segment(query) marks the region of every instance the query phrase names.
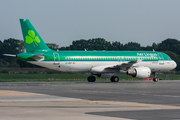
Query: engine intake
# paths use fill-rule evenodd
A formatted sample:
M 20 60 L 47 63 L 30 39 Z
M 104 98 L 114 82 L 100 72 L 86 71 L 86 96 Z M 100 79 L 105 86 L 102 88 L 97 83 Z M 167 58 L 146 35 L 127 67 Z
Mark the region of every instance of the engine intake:
M 137 78 L 146 78 L 150 77 L 151 73 L 151 72 L 150 68 L 146 67 L 139 67 L 137 68 L 133 68 L 127 71 L 127 75 L 130 75 Z

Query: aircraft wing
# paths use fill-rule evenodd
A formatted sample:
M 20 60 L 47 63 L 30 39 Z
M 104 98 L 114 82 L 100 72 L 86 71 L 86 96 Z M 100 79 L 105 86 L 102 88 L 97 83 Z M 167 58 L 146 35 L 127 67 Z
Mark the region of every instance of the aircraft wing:
M 109 67 L 108 67 L 104 69 L 109 69 L 107 68 L 112 69 L 118 68 L 124 70 L 128 70 L 133 64 L 143 61 L 138 58 L 137 60 L 128 62 L 126 63 L 122 63 L 122 64 Z
M 126 71 L 127 70 L 134 64 L 143 61 L 139 59 L 136 59 L 138 60 L 128 62 L 126 63 L 118 64 L 110 65 L 106 65 L 102 66 L 92 67 L 91 70 L 93 72 L 109 72 L 113 70 L 111 69 L 117 69 Z

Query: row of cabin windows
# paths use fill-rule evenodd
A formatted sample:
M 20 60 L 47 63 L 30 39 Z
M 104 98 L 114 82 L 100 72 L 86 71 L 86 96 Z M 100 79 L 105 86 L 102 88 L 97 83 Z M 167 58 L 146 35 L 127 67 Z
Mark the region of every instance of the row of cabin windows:
M 137 60 L 137 57 L 66 57 L 66 60 Z M 158 57 L 139 57 L 139 59 L 146 60 L 158 60 Z

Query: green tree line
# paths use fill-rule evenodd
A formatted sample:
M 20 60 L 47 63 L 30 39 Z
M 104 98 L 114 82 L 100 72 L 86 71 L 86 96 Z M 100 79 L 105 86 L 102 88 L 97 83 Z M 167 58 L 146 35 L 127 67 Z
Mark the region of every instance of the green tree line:
M 163 52 L 169 55 L 172 59 L 176 61 L 178 65 L 176 69 L 178 72 L 180 69 L 180 41 L 176 39 L 171 39 L 169 38 L 165 40 L 160 43 L 154 43 L 151 45 L 145 46 L 141 46 L 139 43 L 135 42 L 129 42 L 125 44 L 120 43 L 122 42 L 117 41 L 111 42 L 107 41 L 103 38 L 92 38 L 94 39 L 84 40 L 86 39 L 77 40 L 73 41 L 71 45 L 64 47 L 58 47 L 60 46 L 54 43 L 47 43 L 48 47 L 49 47 L 54 50 L 83 50 L 81 51 L 88 50 L 96 50 L 117 51 L 121 50 L 122 51 L 153 51 L 151 50 L 159 51 Z M 23 40 L 19 40 L 12 38 L 8 38 L 10 39 L 6 39 L 3 41 L 0 40 L 0 67 L 5 67 L 3 68 L 10 67 L 18 67 L 22 68 L 27 67 L 38 67 L 38 66 L 27 63 L 17 59 L 17 58 L 8 57 L 1 55 L 4 54 L 16 54 L 21 53 L 25 51 L 24 43 Z

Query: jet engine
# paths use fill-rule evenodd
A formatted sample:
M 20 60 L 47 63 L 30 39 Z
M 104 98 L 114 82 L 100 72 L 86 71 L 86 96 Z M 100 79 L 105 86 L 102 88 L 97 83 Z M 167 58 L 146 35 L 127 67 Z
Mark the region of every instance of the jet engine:
M 150 68 L 146 67 L 140 67 L 136 68 L 132 68 L 127 71 L 127 75 L 130 75 L 137 78 L 146 78 L 150 77 L 151 73 L 151 72 Z

